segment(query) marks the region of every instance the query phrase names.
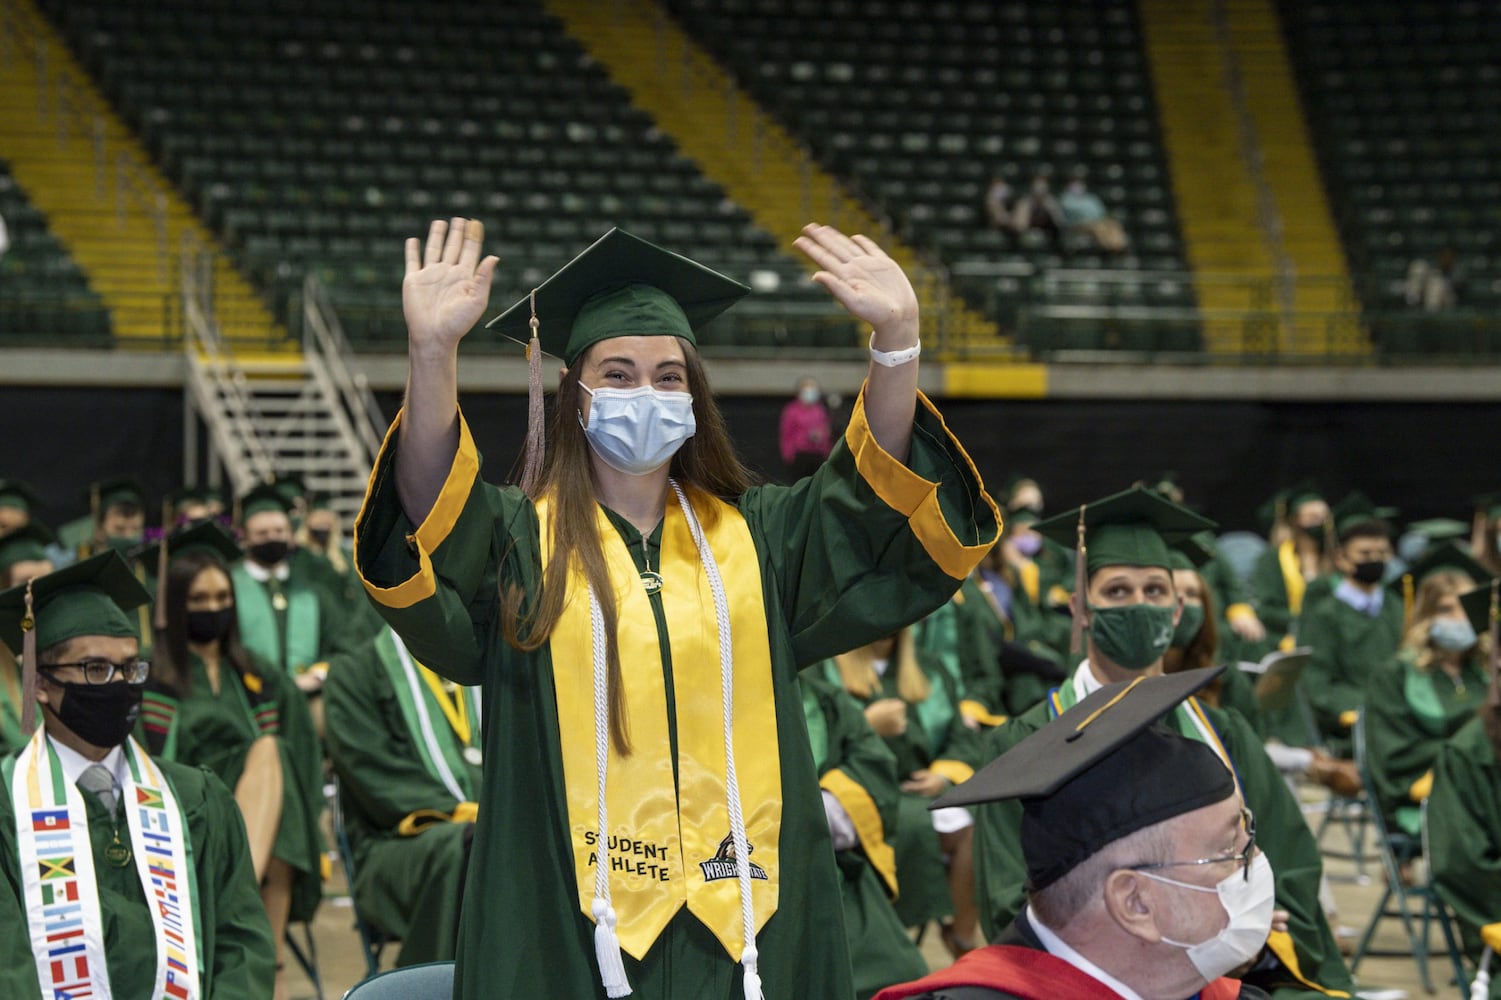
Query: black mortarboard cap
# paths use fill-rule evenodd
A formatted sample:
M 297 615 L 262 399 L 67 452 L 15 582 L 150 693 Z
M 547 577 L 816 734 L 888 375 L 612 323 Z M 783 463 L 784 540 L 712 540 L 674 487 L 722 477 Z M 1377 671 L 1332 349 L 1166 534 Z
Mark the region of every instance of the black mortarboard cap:
M 1206 744 L 1179 735 L 1153 723 L 1225 670 L 1215 667 L 1155 677 L 1141 677 L 1104 686 L 1006 752 L 967 781 L 935 799 L 931 809 L 1013 799 L 1021 800 L 1023 814 L 1020 837 L 1031 889 L 1045 888 L 1111 842 L 1152 825 L 1223 800 L 1236 792 L 1235 778 L 1216 752 Z
M 1457 571 L 1469 577 L 1476 586 L 1485 586 L 1493 576 L 1464 549 L 1452 541 L 1447 541 L 1430 548 L 1418 559 L 1411 564 L 1403 575 L 1391 584 L 1394 589 L 1403 586 L 1403 578 L 1410 578 L 1414 586 L 1421 584 L 1424 578 L 1433 573 L 1445 570 Z
M 603 236 L 521 300 L 486 325 L 521 342 L 529 339 L 534 296 L 541 349 L 571 365 L 589 345 L 614 336 L 679 335 L 696 344 L 694 333 L 751 291 L 748 287 L 712 269 L 616 228 Z

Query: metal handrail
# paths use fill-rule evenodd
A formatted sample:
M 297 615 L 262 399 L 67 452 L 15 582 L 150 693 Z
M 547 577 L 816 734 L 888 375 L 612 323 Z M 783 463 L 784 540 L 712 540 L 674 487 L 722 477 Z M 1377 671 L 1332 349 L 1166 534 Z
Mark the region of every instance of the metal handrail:
M 327 377 L 330 397 L 341 399 L 351 433 L 363 448 L 362 462 L 372 465 L 379 451 L 385 418 L 363 372 L 353 372 L 345 361 L 353 353 L 336 312 L 330 304 L 325 290 L 315 274 L 309 272 L 304 281 L 304 351 L 316 377 Z

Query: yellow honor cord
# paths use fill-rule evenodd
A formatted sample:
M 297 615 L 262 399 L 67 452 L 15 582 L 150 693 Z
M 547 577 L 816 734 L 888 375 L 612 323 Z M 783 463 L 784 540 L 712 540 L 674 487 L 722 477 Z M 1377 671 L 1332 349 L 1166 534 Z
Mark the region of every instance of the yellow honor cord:
M 414 660 L 420 675 L 433 694 L 443 714 L 456 734 L 466 746 L 471 744 L 471 727 L 468 713 L 467 700 L 461 690 L 456 687 L 451 694 L 445 690 L 443 680 L 431 669 Z

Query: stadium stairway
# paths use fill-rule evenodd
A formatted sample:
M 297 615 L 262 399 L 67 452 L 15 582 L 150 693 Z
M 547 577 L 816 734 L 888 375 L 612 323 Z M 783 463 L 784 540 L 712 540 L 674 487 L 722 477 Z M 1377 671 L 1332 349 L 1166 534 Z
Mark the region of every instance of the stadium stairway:
M 748 211 L 757 224 L 789 242 L 807 221 L 819 221 L 872 236 L 912 277 L 925 315 L 945 315 L 945 344 L 979 349 L 992 359 L 1023 356 L 989 320 L 962 303 L 939 273 L 919 260 L 915 251 L 901 242 L 867 209 L 799 148 L 794 139 L 658 6 L 648 0 L 620 0 L 603 8 L 592 0 L 545 0 L 544 5 L 586 49 L 679 146 L 682 152 Z
M 1231 312 L 1276 308 L 1268 298 L 1275 269 L 1270 237 L 1259 222 L 1257 186 L 1242 156 L 1238 109 L 1227 81 L 1228 59 L 1235 59 L 1264 163 L 1264 176 L 1282 220 L 1282 245 L 1297 275 L 1292 328 L 1279 323 L 1277 350 L 1359 353 L 1368 347 L 1353 318 L 1355 309 L 1348 269 L 1329 210 L 1276 18 L 1268 0 L 1224 0 L 1231 44 L 1222 47 L 1210 12 L 1214 0 L 1141 0 L 1140 12 L 1186 246 L 1205 322 L 1206 349 L 1215 353 L 1238 353 L 1250 346 L 1242 318 L 1220 318 Z
M 161 174 L 30 0 L 4 0 L 0 15 L 0 29 L 10 36 L 0 56 L 0 149 L 4 149 L 14 176 L 50 221 L 52 232 L 85 272 L 112 315 L 117 346 L 161 351 L 174 330 L 180 297 L 176 263 L 184 240 L 211 249 L 216 243 Z M 295 349 L 295 345 L 223 254 L 214 252 L 214 305 L 223 335 L 233 343 L 252 343 L 263 349 Z

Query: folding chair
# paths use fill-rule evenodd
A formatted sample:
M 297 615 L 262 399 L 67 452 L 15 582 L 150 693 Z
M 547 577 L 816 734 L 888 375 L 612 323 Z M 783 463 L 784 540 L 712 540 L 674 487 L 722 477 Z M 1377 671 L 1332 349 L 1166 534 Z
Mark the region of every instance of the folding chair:
M 453 961 L 414 965 L 374 975 L 358 983 L 345 993 L 343 1000 L 450 1000 L 453 990 L 455 965 Z
M 324 995 L 319 968 L 315 941 L 311 922 L 304 922 L 300 924 L 303 930 L 304 942 L 300 945 L 293 933 L 294 925 L 289 923 L 284 935 L 286 944 L 293 957 L 308 979 L 313 987 L 317 1000 L 324 1000 Z
M 354 901 L 355 866 L 354 853 L 348 838 L 340 803 L 340 787 L 336 775 L 327 787 L 336 844 L 349 888 L 354 921 L 367 967 L 367 977 L 374 977 L 379 973 L 381 957 L 384 947 L 395 940 L 384 932 L 365 921 Z
M 1433 923 L 1438 922 L 1463 998 L 1468 998 L 1468 978 L 1451 922 L 1425 865 L 1421 881 L 1413 885 L 1405 884 L 1402 874 L 1402 865 L 1426 857 L 1426 803 L 1422 811 L 1423 821 L 1420 839 L 1402 832 L 1389 830 L 1379 808 L 1372 803 L 1367 808 L 1369 819 L 1375 828 L 1377 849 L 1385 878 L 1385 887 L 1350 962 L 1352 976 L 1367 954 L 1385 957 L 1412 956 L 1417 966 L 1420 981 L 1427 993 L 1435 993 L 1428 967 L 1430 930 Z M 1370 947 L 1379 922 L 1392 918 L 1400 918 L 1408 943 L 1406 950 L 1377 951 Z M 1368 788 L 1373 787 L 1366 753 L 1363 709 L 1354 728 L 1355 758 L 1362 782 Z

